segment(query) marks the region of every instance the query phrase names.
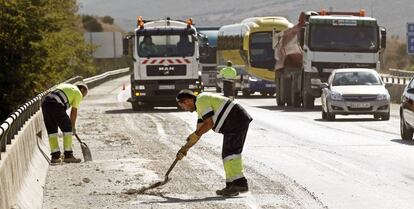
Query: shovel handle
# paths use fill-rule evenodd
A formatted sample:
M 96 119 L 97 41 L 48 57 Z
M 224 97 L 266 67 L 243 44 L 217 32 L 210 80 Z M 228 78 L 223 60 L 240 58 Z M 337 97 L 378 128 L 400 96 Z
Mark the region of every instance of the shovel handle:
M 79 143 L 83 144 L 81 143 L 83 143 L 80 138 L 79 138 L 77 134 L 74 134 L 76 139 L 80 142 Z
M 168 176 L 169 174 L 175 166 L 179 160 L 177 157 L 170 167 L 165 175 L 165 179 L 168 179 Z

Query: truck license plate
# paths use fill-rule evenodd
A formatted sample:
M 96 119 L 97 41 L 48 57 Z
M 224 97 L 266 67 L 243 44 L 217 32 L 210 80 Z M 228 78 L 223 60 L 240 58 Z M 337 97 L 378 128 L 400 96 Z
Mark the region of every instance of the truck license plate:
M 160 85 L 159 88 L 161 90 L 168 90 L 175 89 L 175 85 Z
M 351 103 L 350 106 L 352 108 L 366 108 L 370 107 L 370 104 L 368 103 Z

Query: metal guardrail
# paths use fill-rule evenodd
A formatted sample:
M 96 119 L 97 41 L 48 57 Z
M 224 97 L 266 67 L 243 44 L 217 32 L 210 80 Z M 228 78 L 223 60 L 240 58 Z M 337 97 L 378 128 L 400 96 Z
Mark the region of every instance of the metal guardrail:
M 407 85 L 410 81 L 412 77 L 404 77 L 392 75 L 384 74 L 382 74 L 380 75 L 384 83 L 397 84 Z
M 1 123 L 0 128 L 0 161 L 1 159 L 1 152 L 5 152 L 7 145 L 11 144 L 13 138 L 23 126 L 36 112 L 40 110 L 41 103 L 46 95 L 56 87 L 55 86 L 39 94 L 38 95 L 19 107 L 16 111 L 12 113 L 7 117 L 5 121 Z M 89 86 L 87 87 L 92 88 L 102 83 L 114 78 L 123 76 L 129 74 L 129 68 L 123 68 L 125 69 L 116 70 L 104 73 L 103 74 L 88 78 L 82 80 Z M 83 77 L 77 76 L 64 82 L 65 83 L 75 83 L 81 81 Z

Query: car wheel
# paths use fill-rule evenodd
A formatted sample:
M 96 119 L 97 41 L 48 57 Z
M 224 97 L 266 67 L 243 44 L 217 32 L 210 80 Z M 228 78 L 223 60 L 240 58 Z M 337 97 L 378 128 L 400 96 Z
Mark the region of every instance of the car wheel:
M 222 89 L 218 86 L 216 86 L 216 93 L 221 93 L 222 91 Z
M 413 136 L 413 130 L 411 130 L 408 126 L 407 128 L 406 123 L 403 116 L 401 114 L 400 121 L 400 133 L 402 140 L 412 140 Z
M 373 115 L 374 119 L 380 119 L 382 117 L 378 114 L 375 114 Z

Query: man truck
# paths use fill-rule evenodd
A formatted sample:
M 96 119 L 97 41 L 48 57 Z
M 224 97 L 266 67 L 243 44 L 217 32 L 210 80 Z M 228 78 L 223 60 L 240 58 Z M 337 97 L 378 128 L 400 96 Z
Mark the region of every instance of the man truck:
M 314 11 L 302 12 L 300 15 L 298 24 L 281 32 L 277 31 L 273 31 L 273 47 L 275 51 L 275 57 L 277 61 L 275 66 L 276 100 L 278 106 L 301 106 L 310 109 L 314 107 L 314 100 L 321 95 L 320 83 L 326 82 L 332 70 L 340 68 L 370 68 L 380 71 L 380 53 L 386 48 L 386 32 L 385 28 L 379 26 L 375 18 L 365 16 L 365 11 L 355 12 L 330 12 L 323 10 L 319 13 Z
M 193 24 L 191 19 L 184 21 L 167 19 L 144 21 L 140 16 L 137 20 L 137 27 L 134 32 L 134 35 L 129 37 L 133 44 L 132 58 L 133 62 L 131 78 L 131 98 L 127 100 L 131 103 L 134 110 L 139 110 L 151 108 L 155 106 L 176 106 L 175 95 L 182 89 L 189 89 L 193 91 L 197 94 L 201 91 L 201 73 L 199 69 L 199 49 L 196 29 Z

